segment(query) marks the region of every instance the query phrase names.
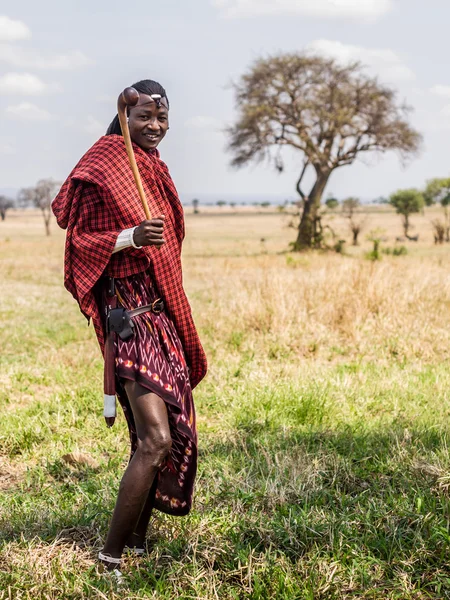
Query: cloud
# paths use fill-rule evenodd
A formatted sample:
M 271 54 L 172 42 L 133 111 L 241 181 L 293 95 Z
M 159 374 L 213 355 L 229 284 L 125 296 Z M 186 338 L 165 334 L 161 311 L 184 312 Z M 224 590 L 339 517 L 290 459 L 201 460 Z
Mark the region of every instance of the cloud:
M 38 77 L 29 73 L 8 73 L 0 77 L 0 93 L 6 94 L 29 95 L 40 95 L 52 91 L 58 91 L 59 87 L 53 84 L 51 85 L 45 83 Z
M 346 63 L 357 60 L 370 67 L 385 80 L 398 81 L 410 81 L 415 79 L 415 74 L 402 60 L 400 56 L 390 49 L 365 48 L 360 46 L 345 44 L 341 42 L 323 39 L 319 39 L 308 45 L 307 49 L 319 54 L 326 56 L 332 56 L 342 63 Z
M 10 19 L 9 17 L 0 14 L 0 42 L 9 41 L 15 41 L 25 39 L 31 37 L 31 32 L 29 28 L 22 21 Z
M 450 86 L 446 85 L 438 85 L 440 84 L 433 86 L 430 91 L 434 94 L 440 96 L 447 97 L 445 98 L 450 98 Z
M 11 118 L 16 119 L 31 121 L 46 121 L 51 120 L 52 116 L 48 111 L 28 102 L 24 102 L 13 106 L 9 106 L 6 108 L 6 112 Z
M 53 56 L 44 56 L 32 50 L 27 50 L 11 44 L 0 44 L 0 61 L 16 68 L 32 68 L 54 70 L 69 70 L 83 67 L 91 65 L 93 61 L 80 51 L 74 51 L 67 54 L 57 54 Z
M 219 9 L 221 16 L 228 18 L 250 17 L 264 15 L 289 15 L 296 14 L 315 17 L 330 18 L 351 18 L 376 19 L 388 13 L 393 5 L 393 0 L 275 0 L 212 0 L 212 5 Z
M 185 122 L 185 126 L 192 128 L 203 129 L 218 129 L 222 127 L 222 123 L 217 119 L 213 117 L 208 116 L 204 116 L 198 115 L 200 116 L 195 116 L 189 119 Z

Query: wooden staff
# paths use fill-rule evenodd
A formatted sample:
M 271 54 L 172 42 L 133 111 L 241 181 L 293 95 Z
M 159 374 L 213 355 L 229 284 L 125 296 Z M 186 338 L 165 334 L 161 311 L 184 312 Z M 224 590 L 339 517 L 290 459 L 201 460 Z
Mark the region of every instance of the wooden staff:
M 127 107 L 136 106 L 139 100 L 139 93 L 134 87 L 127 87 L 119 96 L 117 104 L 118 115 L 127 153 L 134 178 L 139 194 L 145 214 L 147 220 L 151 220 L 151 215 L 142 183 L 135 157 L 129 130 L 127 118 Z

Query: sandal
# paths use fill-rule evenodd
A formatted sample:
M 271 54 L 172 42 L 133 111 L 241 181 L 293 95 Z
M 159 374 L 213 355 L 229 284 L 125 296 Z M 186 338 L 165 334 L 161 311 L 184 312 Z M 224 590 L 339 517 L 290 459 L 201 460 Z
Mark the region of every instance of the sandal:
M 122 572 L 117 568 L 112 568 L 113 564 L 118 566 L 122 563 L 120 558 L 115 558 L 109 555 L 99 552 L 98 558 L 101 562 L 107 566 L 107 572 L 112 575 L 118 585 L 124 585 L 124 578 Z
M 130 554 L 137 556 L 141 556 L 145 554 L 146 554 L 146 549 L 142 547 L 138 547 L 134 546 L 133 547 L 126 545 L 124 549 L 126 551 Z

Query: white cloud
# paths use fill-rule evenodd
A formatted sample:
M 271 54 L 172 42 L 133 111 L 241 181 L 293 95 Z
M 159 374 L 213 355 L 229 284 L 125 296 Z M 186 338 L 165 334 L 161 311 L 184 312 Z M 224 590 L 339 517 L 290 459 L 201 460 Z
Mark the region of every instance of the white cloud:
M 380 17 L 389 12 L 393 5 L 393 0 L 212 0 L 212 5 L 219 9 L 221 15 L 228 18 L 250 17 L 259 15 L 294 14 L 326 18 L 352 18 L 375 19 Z
M 47 85 L 35 75 L 28 73 L 8 73 L 0 77 L 0 92 L 6 94 L 40 95 L 47 90 Z
M 10 19 L 9 17 L 0 14 L 0 41 L 15 41 L 25 39 L 31 37 L 31 32 L 29 28 L 22 21 Z
M 93 61 L 80 51 L 74 51 L 67 54 L 59 54 L 52 56 L 43 56 L 34 51 L 21 48 L 11 44 L 2 44 L 0 47 L 0 61 L 16 68 L 31 68 L 55 70 L 70 70 L 90 65 Z
M 332 56 L 342 63 L 346 63 L 357 60 L 370 67 L 384 80 L 395 81 L 409 81 L 415 78 L 413 71 L 403 62 L 400 56 L 390 49 L 365 48 L 360 46 L 345 44 L 341 42 L 323 39 L 318 39 L 307 46 L 308 49 L 325 56 Z
M 52 115 L 48 111 L 28 102 L 24 102 L 13 106 L 9 106 L 6 108 L 6 112 L 11 118 L 30 121 L 47 121 L 51 119 Z
M 87 115 L 86 122 L 84 126 L 84 130 L 88 133 L 95 137 L 99 137 L 105 134 L 106 126 L 99 121 L 91 115 Z
M 192 128 L 203 129 L 218 129 L 223 126 L 221 122 L 217 119 L 213 117 L 208 116 L 204 116 L 198 115 L 200 116 L 195 116 L 189 119 L 185 122 L 185 126 Z
M 432 87 L 430 91 L 434 94 L 440 96 L 446 97 L 450 97 L 450 86 L 446 85 L 436 85 Z

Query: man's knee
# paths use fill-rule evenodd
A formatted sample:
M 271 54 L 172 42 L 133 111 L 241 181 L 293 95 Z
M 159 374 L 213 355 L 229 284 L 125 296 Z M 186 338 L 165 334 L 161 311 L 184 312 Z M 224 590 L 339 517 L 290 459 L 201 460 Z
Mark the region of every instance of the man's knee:
M 153 466 L 160 466 L 171 450 L 172 442 L 169 432 L 158 432 L 157 434 L 153 433 L 138 441 L 138 448 L 141 455 L 146 462 L 148 462 Z

